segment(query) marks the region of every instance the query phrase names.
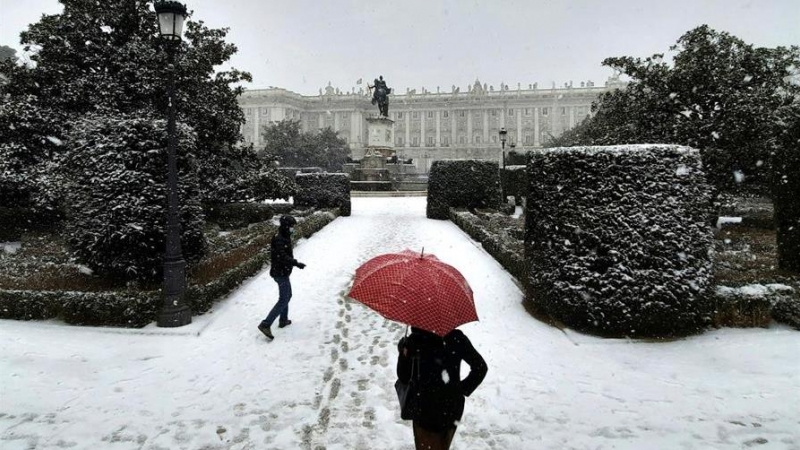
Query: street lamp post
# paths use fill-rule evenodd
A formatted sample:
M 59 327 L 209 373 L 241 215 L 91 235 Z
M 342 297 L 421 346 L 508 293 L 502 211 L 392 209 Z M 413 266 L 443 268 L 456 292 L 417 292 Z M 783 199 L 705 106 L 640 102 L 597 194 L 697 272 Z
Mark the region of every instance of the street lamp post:
M 510 145 L 511 152 L 514 153 L 515 151 L 516 144 L 515 142 L 511 142 Z M 503 164 L 503 168 L 505 168 L 506 164 L 506 161 L 505 154 L 504 152 Z
M 499 131 L 499 135 L 501 143 L 501 149 L 502 169 L 505 169 L 505 146 L 507 131 L 504 127 L 501 127 Z M 502 203 L 505 203 L 506 199 L 505 193 L 503 187 L 503 172 L 501 171 L 500 183 L 501 197 Z
M 183 4 L 173 1 L 160 1 L 155 3 L 155 9 L 158 19 L 161 38 L 168 54 L 169 65 L 168 86 L 169 111 L 168 116 L 168 182 L 167 189 L 168 203 L 166 245 L 164 263 L 164 303 L 157 319 L 157 326 L 162 327 L 179 327 L 191 323 L 191 310 L 184 301 L 186 282 L 186 263 L 182 255 L 180 238 L 181 232 L 179 214 L 178 193 L 177 146 L 175 108 L 175 56 L 180 45 L 183 25 L 187 12 Z

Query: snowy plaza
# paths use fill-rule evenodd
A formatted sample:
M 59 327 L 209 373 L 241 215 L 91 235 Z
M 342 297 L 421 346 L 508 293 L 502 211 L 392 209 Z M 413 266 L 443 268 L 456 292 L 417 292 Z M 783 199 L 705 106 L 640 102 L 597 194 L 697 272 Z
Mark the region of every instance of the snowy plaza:
M 461 327 L 489 364 L 488 378 L 467 401 L 464 418 L 452 445 L 457 449 L 732 449 L 749 448 L 797 449 L 800 445 L 800 377 L 797 332 L 779 325 L 766 329 L 723 329 L 669 342 L 595 338 L 548 326 L 534 319 L 522 306 L 523 295 L 513 278 L 453 223 L 425 219 L 425 198 L 354 198 L 352 217 L 342 217 L 296 247 L 296 256 L 309 266 L 293 275 L 292 324 L 268 343 L 255 327 L 278 295 L 276 286 L 264 270 L 189 326 L 168 330 L 151 325 L 139 330 L 73 327 L 52 320 L 44 323 L 1 321 L 0 333 L 0 449 L 412 449 L 411 426 L 400 420 L 394 388 L 397 342 L 406 330 L 345 297 L 355 269 L 374 254 L 422 247 L 460 269 L 473 288 L 480 321 Z

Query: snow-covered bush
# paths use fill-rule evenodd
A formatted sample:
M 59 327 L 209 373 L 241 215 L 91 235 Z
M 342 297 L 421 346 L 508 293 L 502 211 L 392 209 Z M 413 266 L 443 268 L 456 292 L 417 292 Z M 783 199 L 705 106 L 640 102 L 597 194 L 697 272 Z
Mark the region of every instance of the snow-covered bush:
M 157 278 L 162 272 L 167 217 L 166 213 L 167 141 L 166 122 L 146 112 L 135 114 L 90 114 L 75 122 L 68 138 L 69 155 L 64 168 L 69 181 L 67 234 L 75 255 L 99 274 L 141 279 Z M 192 153 L 195 143 L 193 134 L 187 126 L 179 125 L 177 129 L 178 140 L 179 198 L 183 255 L 189 261 L 197 260 L 204 253 L 205 239 L 202 231 L 203 221 Z
M 506 166 L 506 168 L 501 171 L 501 179 L 503 191 L 506 196 L 514 196 L 516 206 L 517 205 L 521 205 L 521 199 L 527 195 L 527 175 L 526 166 L 522 165 L 518 165 L 514 166 Z
M 773 168 L 771 184 L 774 204 L 778 251 L 778 265 L 782 269 L 800 273 L 800 102 L 796 102 L 792 106 L 785 108 L 780 114 L 784 122 L 788 124 L 773 155 Z
M 38 211 L 54 208 L 60 192 L 57 188 L 53 189 L 50 182 L 50 162 L 60 153 L 62 144 L 60 127 L 63 117 L 49 109 L 39 106 L 36 96 L 8 96 L 0 100 L 0 206 L 33 208 Z
M 294 199 L 295 206 L 300 207 L 305 207 L 309 206 L 317 208 L 339 208 L 342 216 L 350 216 L 351 210 L 350 177 L 346 174 L 342 173 L 298 173 L 295 178 L 298 187 L 298 191 Z
M 471 160 L 453 161 L 434 161 L 429 174 L 427 204 L 426 213 L 428 218 L 434 219 L 445 220 L 449 218 L 449 208 L 485 208 L 498 209 L 501 200 L 500 183 L 497 162 Z
M 261 203 L 224 203 L 222 204 L 210 204 L 204 205 L 204 210 L 207 221 L 218 224 L 220 228 L 225 230 L 245 227 L 250 224 L 268 220 L 274 216 L 274 211 L 271 206 Z
M 450 209 L 450 220 L 475 240 L 498 262 L 511 274 L 520 281 L 525 282 L 526 270 L 522 239 L 516 237 L 517 228 L 507 228 L 500 226 L 492 221 L 463 210 Z M 495 217 L 502 218 L 506 220 L 514 220 L 505 215 L 494 213 Z
M 710 252 L 713 238 L 708 222 L 712 211 L 712 188 L 707 184 L 698 151 L 685 147 L 666 145 L 557 148 L 533 152 L 528 167 L 529 190 L 526 212 L 525 251 L 529 266 L 529 298 L 537 308 L 573 328 L 606 335 L 664 336 L 696 329 L 709 320 L 712 272 Z

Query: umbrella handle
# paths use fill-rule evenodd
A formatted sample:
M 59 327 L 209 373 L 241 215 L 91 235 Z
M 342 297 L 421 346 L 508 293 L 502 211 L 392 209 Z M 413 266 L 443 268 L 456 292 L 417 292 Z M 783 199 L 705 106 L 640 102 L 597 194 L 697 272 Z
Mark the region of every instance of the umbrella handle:
M 424 254 L 424 247 L 422 247 L 422 252 L 421 250 L 420 258 L 423 258 Z

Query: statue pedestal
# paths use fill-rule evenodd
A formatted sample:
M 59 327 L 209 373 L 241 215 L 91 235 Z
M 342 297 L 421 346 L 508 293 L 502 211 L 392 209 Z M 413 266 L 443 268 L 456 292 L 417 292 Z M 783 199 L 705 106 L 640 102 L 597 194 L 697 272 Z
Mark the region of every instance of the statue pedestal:
M 371 117 L 366 119 L 368 123 L 368 138 L 366 152 L 365 156 L 369 156 L 379 154 L 385 157 L 390 157 L 394 154 L 393 141 L 394 143 L 393 127 L 394 121 L 385 117 Z

